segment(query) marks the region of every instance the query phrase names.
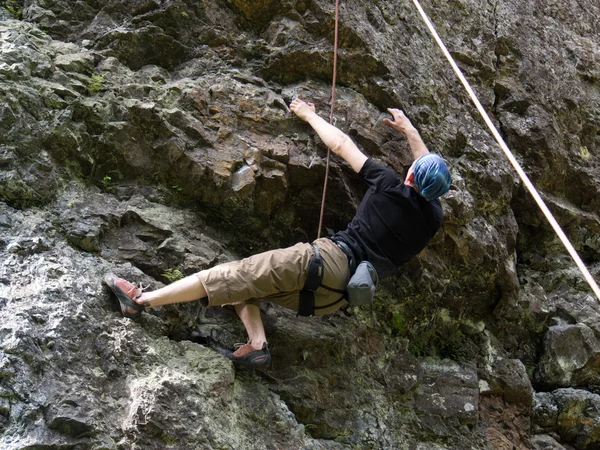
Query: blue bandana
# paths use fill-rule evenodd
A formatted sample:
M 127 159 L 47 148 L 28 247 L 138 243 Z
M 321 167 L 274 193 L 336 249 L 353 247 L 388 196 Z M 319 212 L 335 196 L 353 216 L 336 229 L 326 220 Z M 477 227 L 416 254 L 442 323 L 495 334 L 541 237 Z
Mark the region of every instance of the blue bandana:
M 451 176 L 444 160 L 436 154 L 427 154 L 420 157 L 416 162 L 414 168 L 414 176 L 415 184 L 419 190 L 421 195 L 427 199 L 430 200 L 440 197 L 449 190 L 451 182 Z

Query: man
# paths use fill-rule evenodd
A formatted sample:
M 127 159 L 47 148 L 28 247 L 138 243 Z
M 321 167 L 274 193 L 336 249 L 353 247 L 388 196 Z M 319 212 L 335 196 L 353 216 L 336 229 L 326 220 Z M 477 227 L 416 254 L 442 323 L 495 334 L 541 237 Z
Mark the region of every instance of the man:
M 326 146 L 342 158 L 364 179 L 369 188 L 347 229 L 328 238 L 317 239 L 313 244 L 301 243 L 289 248 L 266 252 L 238 261 L 222 264 L 175 282 L 156 291 L 146 292 L 111 273 L 105 275 L 104 280 L 117 296 L 123 314 L 128 317 L 138 317 L 144 309 L 163 305 L 200 299 L 207 306 L 232 305 L 245 326 L 248 336 L 248 343 L 227 354 L 230 359 L 239 364 L 255 367 L 269 365 L 270 355 L 258 303 L 262 298 L 298 312 L 300 293 L 306 282 L 309 263 L 314 253 L 319 253 L 323 264 L 323 279 L 314 292 L 314 307 L 309 314 L 320 315 L 332 312 L 347 304 L 346 297 L 342 294 L 351 275 L 351 261 L 353 269 L 360 261 L 369 261 L 376 269 L 380 278 L 390 275 L 400 266 L 422 250 L 442 225 L 442 210 L 438 198 L 449 190 L 451 179 L 446 165 L 440 157 L 429 153 L 418 132 L 399 109 L 388 109 L 394 120 L 385 119 L 385 123 L 406 135 L 414 160 L 403 183 L 395 172 L 380 165 L 364 155 L 347 135 L 317 115 L 313 104 L 295 98 L 289 107 L 298 117 L 311 125 Z

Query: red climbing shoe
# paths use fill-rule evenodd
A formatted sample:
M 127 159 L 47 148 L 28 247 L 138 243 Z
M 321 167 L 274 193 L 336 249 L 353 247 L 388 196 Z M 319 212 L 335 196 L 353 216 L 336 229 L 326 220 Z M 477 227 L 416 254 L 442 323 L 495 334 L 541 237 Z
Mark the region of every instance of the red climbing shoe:
M 118 278 L 114 273 L 108 273 L 103 276 L 104 281 L 116 296 L 119 302 L 122 314 L 126 317 L 133 319 L 139 318 L 145 309 L 145 306 L 134 301 L 142 295 L 143 287 L 137 287 L 133 284 L 121 278 Z
M 235 363 L 243 366 L 255 368 L 265 367 L 269 365 L 271 361 L 270 350 L 269 352 L 268 343 L 265 342 L 260 350 L 254 349 L 250 343 L 244 344 L 235 344 L 240 346 L 232 353 L 225 355 Z

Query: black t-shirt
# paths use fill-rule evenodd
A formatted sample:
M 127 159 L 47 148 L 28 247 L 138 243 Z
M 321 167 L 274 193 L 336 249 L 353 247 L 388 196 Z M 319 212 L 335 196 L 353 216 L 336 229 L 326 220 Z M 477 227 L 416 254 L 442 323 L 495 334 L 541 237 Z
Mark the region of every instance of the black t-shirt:
M 368 159 L 358 173 L 366 182 L 369 188 L 359 206 L 356 214 L 345 231 L 338 232 L 331 237 L 335 242 L 341 240 L 352 249 L 358 263 L 363 260 L 371 262 L 376 269 L 380 278 L 393 274 L 396 269 L 422 250 L 439 229 L 443 219 L 443 215 L 439 199 L 429 201 L 420 195 L 413 189 L 402 182 L 394 171 Z

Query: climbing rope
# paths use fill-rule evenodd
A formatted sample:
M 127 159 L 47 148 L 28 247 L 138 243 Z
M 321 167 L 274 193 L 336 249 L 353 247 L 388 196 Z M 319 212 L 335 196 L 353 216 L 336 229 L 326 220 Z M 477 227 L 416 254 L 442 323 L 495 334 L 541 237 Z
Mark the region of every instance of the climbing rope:
M 565 247 L 577 265 L 579 269 L 597 297 L 600 301 L 600 289 L 575 249 L 552 214 L 534 186 L 508 147 L 481 104 L 473 90 L 439 36 L 429 18 L 421 6 L 418 0 L 412 0 L 428 28 L 458 77 L 467 91 L 471 99 L 482 116 L 488 127 L 501 148 L 535 200 Z
M 336 0 L 335 9 L 334 47 L 333 52 L 333 70 L 331 94 L 330 119 L 328 123 L 333 124 L 335 100 L 337 65 L 338 34 L 339 10 L 339 0 Z M 328 147 L 326 163 L 326 169 L 321 206 L 319 223 L 318 228 L 317 239 L 321 237 L 322 225 L 323 223 L 324 211 L 329 173 L 331 151 Z

